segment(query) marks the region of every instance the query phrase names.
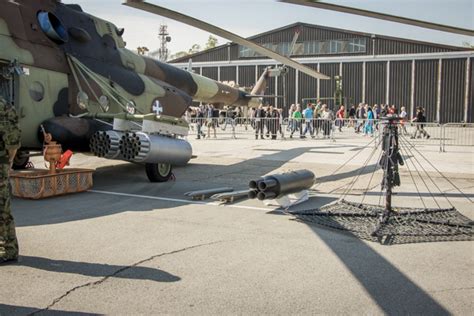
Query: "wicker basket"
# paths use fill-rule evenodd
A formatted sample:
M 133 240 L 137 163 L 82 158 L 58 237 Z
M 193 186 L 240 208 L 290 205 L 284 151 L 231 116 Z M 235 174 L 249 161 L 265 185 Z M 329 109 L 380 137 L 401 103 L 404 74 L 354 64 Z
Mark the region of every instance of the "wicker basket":
M 58 170 L 55 174 L 50 174 L 48 170 L 32 169 L 21 171 L 15 171 L 10 175 L 10 179 L 12 187 L 12 193 L 15 197 L 30 199 L 41 199 L 49 197 L 85 191 L 91 188 L 93 184 L 92 174 L 94 170 L 88 169 L 76 169 L 75 168 Z

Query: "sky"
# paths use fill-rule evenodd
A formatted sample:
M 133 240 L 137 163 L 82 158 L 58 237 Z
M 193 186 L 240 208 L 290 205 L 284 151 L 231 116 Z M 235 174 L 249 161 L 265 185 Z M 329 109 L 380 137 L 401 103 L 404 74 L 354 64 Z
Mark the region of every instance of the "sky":
M 313 8 L 288 4 L 270 0 L 147 0 L 151 3 L 162 6 L 205 21 L 244 37 L 248 37 L 297 22 L 301 22 L 349 30 L 371 33 L 458 46 L 462 46 L 465 41 L 474 45 L 474 38 L 470 37 L 431 30 L 385 21 Z M 205 45 L 210 34 L 178 22 L 129 7 L 123 6 L 121 0 L 63 0 L 64 3 L 75 3 L 80 5 L 84 11 L 114 23 L 119 28 L 125 28 L 124 38 L 128 48 L 133 50 L 140 46 L 145 46 L 152 51 L 157 49 L 160 44 L 158 37 L 159 26 L 163 23 L 168 25 L 168 31 L 172 39 L 168 46 L 171 54 L 181 51 L 187 51 L 194 44 Z M 328 0 L 324 2 L 337 4 L 432 22 L 465 28 L 474 29 L 474 0 L 348 0 L 334 1 Z M 218 44 L 224 44 L 229 41 L 218 37 Z

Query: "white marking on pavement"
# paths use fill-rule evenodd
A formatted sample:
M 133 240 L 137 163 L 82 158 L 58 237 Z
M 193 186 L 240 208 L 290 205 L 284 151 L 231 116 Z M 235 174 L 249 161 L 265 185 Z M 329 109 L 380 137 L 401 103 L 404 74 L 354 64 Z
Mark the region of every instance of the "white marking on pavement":
M 204 202 L 187 200 L 162 197 L 143 195 L 107 191 L 95 190 L 88 190 L 87 192 L 102 194 L 131 197 L 136 198 L 150 199 L 157 200 L 165 201 L 182 203 L 191 204 L 204 205 L 217 206 L 235 208 L 256 210 L 271 211 L 275 209 L 258 207 L 239 205 L 230 205 L 222 204 L 215 202 Z

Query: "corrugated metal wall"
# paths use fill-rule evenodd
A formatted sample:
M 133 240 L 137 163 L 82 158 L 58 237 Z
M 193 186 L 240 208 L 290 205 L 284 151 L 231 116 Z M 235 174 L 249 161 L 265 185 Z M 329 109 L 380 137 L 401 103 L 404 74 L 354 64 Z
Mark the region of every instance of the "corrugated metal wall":
M 400 54 L 426 53 L 441 52 L 452 51 L 452 49 L 448 49 L 440 46 L 423 44 L 403 41 L 391 39 L 379 38 L 375 38 L 375 54 L 379 55 Z M 367 54 L 369 55 L 373 54 L 371 49 L 370 52 L 368 50 Z
M 235 81 L 236 79 L 236 67 L 234 66 L 230 66 L 226 67 L 220 67 L 220 80 L 223 81 Z
M 438 72 L 438 60 L 419 60 L 415 62 L 415 97 L 414 95 L 415 102 L 413 112 L 414 116 L 416 113 L 416 107 L 421 106 L 425 109 L 425 114 L 428 121 L 436 121 L 437 84 Z
M 448 60 L 443 60 L 442 65 L 441 97 L 440 112 L 440 123 L 453 122 L 459 122 L 464 120 L 464 100 L 466 59 L 450 59 Z
M 278 78 L 278 96 L 285 96 L 286 100 L 286 106 L 284 106 L 284 98 L 278 98 L 277 101 L 278 107 L 283 108 L 284 115 L 288 115 L 287 114 L 290 104 L 294 103 L 296 92 L 296 72 L 293 68 L 289 68 L 284 80 L 283 76 Z M 283 87 L 283 81 L 286 80 L 286 92 L 284 92 Z
M 345 97 L 350 99 L 350 103 L 355 104 L 359 104 L 362 100 L 363 63 L 343 63 L 342 82 L 343 91 Z M 349 108 L 350 104 L 345 105 Z
M 203 67 L 202 70 L 202 75 L 206 77 L 210 78 L 214 80 L 217 80 L 218 78 L 218 68 L 216 67 Z
M 301 99 L 308 98 L 316 98 L 318 94 L 317 93 L 317 79 L 316 79 L 305 74 L 301 72 L 299 72 L 298 89 L 298 99 L 297 103 L 302 103 Z M 305 65 L 315 70 L 317 70 L 317 64 L 307 64 Z M 289 103 L 290 105 L 294 103 L 294 99 Z
M 224 61 L 229 59 L 227 46 L 222 46 L 224 47 L 218 47 L 218 48 L 205 51 L 200 54 L 191 57 L 193 62 L 212 61 Z M 179 60 L 183 61 L 187 61 L 190 57 L 184 57 L 179 59 Z M 237 57 L 239 56 L 234 56 Z
M 239 66 L 239 80 L 238 84 L 242 87 L 250 87 L 254 85 L 255 83 L 255 66 Z
M 365 34 L 302 24 L 289 26 L 255 38 L 256 43 L 271 43 L 290 42 L 294 36 L 295 28 L 299 26 L 303 29 L 297 42 L 321 40 L 360 38 L 366 38 L 366 53 L 325 54 L 320 56 L 329 57 L 353 55 L 372 55 L 372 44 L 375 43 L 375 54 L 379 55 L 423 53 L 457 51 L 462 49 L 435 44 L 414 42 L 409 40 L 381 37 L 372 38 Z M 440 102 L 440 120 L 444 122 L 453 121 L 458 122 L 464 119 L 466 59 L 443 60 Z M 438 60 L 417 60 L 415 64 L 414 105 L 425 107 L 428 121 L 436 120 L 438 65 Z M 390 61 L 389 88 L 388 100 L 390 104 L 403 105 L 410 109 L 411 91 L 411 61 Z M 386 62 L 371 62 L 367 56 L 366 69 L 365 101 L 371 105 L 386 102 L 387 77 Z M 342 69 L 344 94 L 356 104 L 362 101 L 362 62 L 344 63 Z M 239 60 L 239 45 L 231 44 L 201 53 L 191 58 L 196 62 L 207 62 L 233 60 Z M 317 80 L 300 72 L 298 80 L 298 99 L 317 97 Z M 239 66 L 239 85 L 249 87 L 255 85 L 255 66 Z M 471 58 L 470 81 L 468 99 L 468 122 L 474 122 L 474 79 L 473 70 L 474 58 Z M 287 105 L 295 102 L 296 76 L 292 68 L 287 76 Z M 332 97 L 335 89 L 335 80 L 320 80 L 320 97 Z M 225 66 L 220 69 L 220 81 L 236 80 L 236 66 Z M 339 62 L 321 64 L 321 72 L 333 77 L 339 74 Z M 202 75 L 217 80 L 218 76 L 218 67 L 202 67 Z M 275 94 L 275 78 L 270 78 L 265 94 Z M 281 77 L 278 81 L 278 94 L 282 95 L 283 86 Z M 266 66 L 259 65 L 257 75 L 260 76 Z M 274 97 L 264 100 L 271 104 L 275 104 Z M 193 67 L 194 72 L 200 74 L 200 68 Z M 310 68 L 317 69 L 317 64 L 310 64 Z M 280 99 L 276 102 L 281 106 L 284 102 Z M 326 102 L 333 108 L 333 100 Z M 187 62 L 187 56 L 180 61 Z M 265 57 L 258 58 L 253 57 L 249 59 L 260 59 Z
M 367 34 L 314 26 L 303 24 L 294 24 L 278 30 L 252 38 L 252 40 L 258 43 L 270 43 L 291 42 L 295 33 L 296 27 L 302 30 L 298 39 L 298 43 L 306 41 L 324 40 L 332 40 L 356 38 L 366 38 L 366 51 L 361 53 L 342 53 L 338 54 L 310 55 L 315 57 L 320 56 L 338 56 L 361 55 L 373 55 L 372 47 L 375 42 L 375 54 L 379 55 L 396 54 L 428 53 L 433 52 L 444 52 L 461 50 L 454 47 L 445 46 L 434 43 L 423 43 L 407 40 L 377 36 L 374 38 Z M 237 60 L 239 59 L 239 46 L 235 44 L 230 44 L 230 51 L 227 45 L 204 51 L 192 57 L 192 60 L 197 62 L 216 61 Z M 186 62 L 190 57 L 185 57 L 175 60 L 175 62 Z M 267 57 L 250 57 L 241 59 L 264 59 Z
M 467 120 L 470 124 L 474 122 L 474 70 L 473 72 L 474 66 L 474 58 L 470 58 L 470 82 L 469 86 L 468 107 L 468 111 Z
M 200 68 L 198 67 L 193 67 L 192 69 L 194 73 L 199 74 L 200 74 Z
M 328 80 L 320 80 L 320 98 L 329 97 L 334 97 L 335 83 L 334 76 L 339 75 L 339 63 L 320 63 L 320 72 L 327 75 L 332 78 Z M 322 103 L 326 103 L 330 109 L 334 110 L 334 100 L 326 100 Z
M 441 123 L 452 122 L 460 122 L 464 120 L 466 58 L 461 59 L 449 59 L 443 60 L 441 81 L 440 116 Z M 415 60 L 414 107 L 421 106 L 425 108 L 428 121 L 436 121 L 437 99 L 438 60 Z M 408 113 L 411 109 L 411 69 L 412 61 L 391 61 L 389 79 L 389 103 L 406 107 Z M 369 105 L 386 103 L 386 62 L 366 62 L 366 101 Z M 362 101 L 362 63 L 342 63 L 343 86 L 344 96 L 352 99 L 352 103 L 356 104 Z M 298 86 L 298 103 L 302 103 L 303 98 L 317 98 L 317 80 L 299 71 Z M 255 85 L 255 66 L 239 66 L 239 86 L 244 87 L 251 87 Z M 287 82 L 286 101 L 288 106 L 295 102 L 296 92 L 296 71 L 290 68 L 286 78 Z M 473 108 L 474 96 L 474 76 L 473 72 L 474 58 L 471 58 L 470 73 L 470 88 L 468 96 L 468 122 L 474 122 L 474 112 Z M 320 97 L 333 97 L 335 86 L 335 80 L 320 80 Z M 220 68 L 220 81 L 236 81 L 236 66 L 226 66 Z M 269 80 L 265 94 L 270 95 L 283 95 L 283 80 L 280 76 L 278 80 L 278 91 L 275 90 L 275 77 Z M 320 71 L 332 77 L 339 74 L 339 63 L 321 63 Z M 203 76 L 217 80 L 218 67 L 202 67 Z M 283 106 L 283 99 L 267 98 L 263 101 L 273 105 Z M 258 78 L 267 66 L 258 65 Z M 333 100 L 323 101 L 333 108 Z M 308 64 L 310 68 L 317 69 L 317 64 Z M 200 68 L 194 67 L 194 71 L 199 74 Z M 285 114 L 288 109 L 284 109 Z
M 412 61 L 390 61 L 389 86 L 389 104 L 395 104 L 399 110 L 403 106 L 405 106 L 407 112 L 409 111 L 411 95 L 411 69 Z
M 384 104 L 386 101 L 386 62 L 366 62 L 366 75 L 365 98 L 365 102 L 371 106 L 375 104 Z

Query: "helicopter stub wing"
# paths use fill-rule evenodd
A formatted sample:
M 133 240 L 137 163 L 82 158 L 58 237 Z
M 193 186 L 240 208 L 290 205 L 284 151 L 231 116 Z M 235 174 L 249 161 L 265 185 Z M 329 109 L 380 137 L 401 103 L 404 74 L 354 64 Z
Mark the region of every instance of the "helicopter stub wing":
M 301 64 L 287 57 L 281 55 L 269 49 L 259 45 L 231 32 L 197 19 L 172 10 L 139 0 L 126 0 L 123 4 L 131 7 L 152 13 L 172 19 L 195 27 L 209 32 L 232 41 L 236 43 L 247 47 L 263 55 L 270 57 L 277 61 L 300 71 L 312 77 L 319 79 L 330 79 L 330 77 Z

